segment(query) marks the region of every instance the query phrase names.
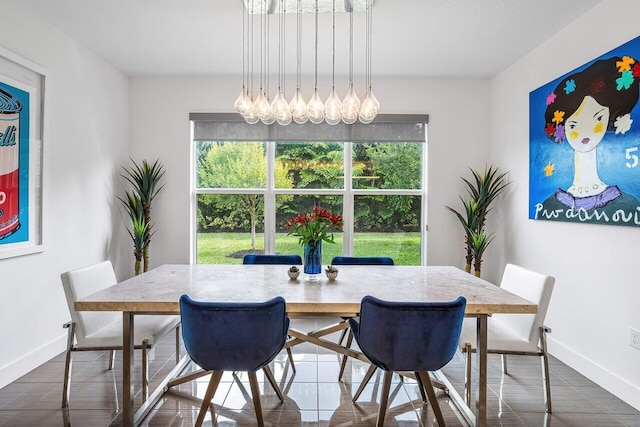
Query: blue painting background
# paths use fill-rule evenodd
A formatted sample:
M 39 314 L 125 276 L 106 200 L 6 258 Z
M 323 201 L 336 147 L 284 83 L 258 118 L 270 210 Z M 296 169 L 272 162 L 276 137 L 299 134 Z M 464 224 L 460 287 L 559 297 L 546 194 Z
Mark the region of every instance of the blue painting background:
M 19 219 L 21 226 L 19 230 L 10 236 L 0 240 L 0 245 L 12 243 L 23 242 L 29 241 L 29 146 L 30 110 L 29 93 L 10 85 L 0 82 L 0 87 L 14 96 L 22 103 L 22 109 L 20 115 L 19 140 L 19 170 Z
M 548 139 L 544 130 L 545 122 L 546 99 L 563 79 L 590 66 L 595 61 L 616 56 L 629 56 L 640 60 L 640 36 L 626 43 L 546 84 L 530 93 L 530 164 L 529 219 L 535 219 L 535 203 L 542 203 L 559 188 L 566 190 L 572 184 L 574 176 L 574 151 L 567 142 L 555 143 Z M 628 193 L 640 199 L 640 164 L 633 169 L 624 165 L 631 160 L 626 158 L 626 149 L 638 147 L 634 154 L 640 157 L 640 101 L 631 112 L 632 123 L 631 129 L 624 134 L 615 135 L 614 131 L 608 131 L 598 147 L 598 172 L 603 181 L 610 185 L 617 185 L 623 193 Z M 555 167 L 555 172 L 549 177 L 545 176 L 544 168 L 550 161 Z

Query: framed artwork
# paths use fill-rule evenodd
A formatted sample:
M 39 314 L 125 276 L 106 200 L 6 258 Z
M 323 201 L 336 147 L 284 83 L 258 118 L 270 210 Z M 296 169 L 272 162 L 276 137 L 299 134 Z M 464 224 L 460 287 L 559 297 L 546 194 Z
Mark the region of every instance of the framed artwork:
M 640 109 L 638 105 L 640 82 L 640 36 L 531 92 L 530 97 L 530 168 L 529 219 L 640 227 Z
M 38 66 L 5 49 L 0 48 L 0 259 L 43 251 L 43 202 L 44 198 L 43 187 L 43 130 L 45 79 L 45 72 Z

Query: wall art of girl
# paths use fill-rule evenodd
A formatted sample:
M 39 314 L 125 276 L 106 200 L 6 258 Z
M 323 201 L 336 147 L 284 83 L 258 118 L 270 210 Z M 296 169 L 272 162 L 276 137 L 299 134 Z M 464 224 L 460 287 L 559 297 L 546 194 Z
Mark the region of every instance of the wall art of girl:
M 602 143 L 613 143 L 630 130 L 633 123 L 631 112 L 637 104 L 639 97 L 640 63 L 628 56 L 599 60 L 581 71 L 564 78 L 546 99 L 545 126 L 544 130 L 548 139 L 557 144 L 569 143 L 574 155 L 574 175 L 572 184 L 566 189 L 559 188 L 541 204 L 536 207 L 536 219 L 555 219 L 554 215 L 562 215 L 561 221 L 612 223 L 640 226 L 640 204 L 634 195 L 624 193 L 615 183 L 603 181 L 598 172 L 598 146 Z

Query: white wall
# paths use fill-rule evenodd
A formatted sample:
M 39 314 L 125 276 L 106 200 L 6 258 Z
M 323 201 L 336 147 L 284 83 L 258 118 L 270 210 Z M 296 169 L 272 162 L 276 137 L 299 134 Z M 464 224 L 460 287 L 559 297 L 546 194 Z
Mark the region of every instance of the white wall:
M 0 4 L 0 14 L 3 18 L 3 36 L 0 40 L 1 46 L 44 68 L 47 72 L 46 118 L 48 126 L 44 139 L 47 169 L 44 183 L 47 194 L 45 217 L 45 253 L 0 260 L 0 375 L 0 388 L 62 351 L 65 344 L 65 334 L 61 326 L 70 319 L 59 276 L 62 272 L 109 258 L 117 265 L 124 265 L 123 257 L 129 246 L 121 219 L 121 210 L 114 203 L 114 191 L 118 190 L 118 166 L 128 161 L 129 137 L 129 92 L 128 79 L 88 51 L 15 2 L 2 0 Z
M 546 323 L 554 330 L 550 337 L 550 350 L 552 354 L 640 410 L 640 352 L 628 345 L 629 326 L 640 329 L 638 262 L 640 230 L 636 228 L 528 220 L 528 96 L 529 92 L 616 47 L 640 35 L 637 19 L 640 14 L 640 3 L 634 0 L 618 0 L 601 3 L 492 80 L 491 95 L 491 159 L 511 171 L 511 178 L 514 183 L 499 213 L 504 228 L 499 232 L 503 243 L 489 260 L 494 278 L 506 262 L 513 262 L 556 276 L 556 284 Z
M 461 175 L 469 176 L 467 166 L 482 167 L 488 160 L 489 118 L 489 81 L 481 81 L 433 79 L 429 80 L 385 77 L 377 77 L 375 81 L 374 91 L 382 104 L 382 113 L 427 113 L 431 116 L 429 125 L 428 198 L 429 208 L 428 263 L 432 265 L 451 265 L 464 266 L 462 230 L 453 215 L 445 209 L 444 205 L 458 206 L 457 194 L 463 191 Z M 189 262 L 189 239 L 190 169 L 189 146 L 190 131 L 188 117 L 190 112 L 230 112 L 241 86 L 240 76 L 223 78 L 135 78 L 131 80 L 132 154 L 134 158 L 160 159 L 166 167 L 166 187 L 156 200 L 153 213 L 157 225 L 151 248 L 151 265 Z M 329 87 L 329 82 L 319 81 L 319 87 Z

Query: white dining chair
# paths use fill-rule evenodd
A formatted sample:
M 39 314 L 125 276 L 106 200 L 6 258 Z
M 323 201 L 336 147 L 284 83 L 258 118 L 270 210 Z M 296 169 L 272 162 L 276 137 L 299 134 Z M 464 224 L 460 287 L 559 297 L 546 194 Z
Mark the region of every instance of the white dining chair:
M 110 261 L 105 261 L 94 265 L 62 273 L 61 278 L 67 302 L 71 316 L 71 320 L 62 326 L 68 330 L 62 403 L 63 408 L 69 406 L 69 401 L 72 361 L 72 353 L 78 351 L 99 351 L 110 350 L 109 365 L 109 371 L 113 368 L 116 350 L 122 350 L 123 340 L 123 317 L 121 312 L 97 311 L 75 311 L 74 302 L 117 283 L 114 271 Z M 142 401 L 146 400 L 148 396 L 148 351 L 171 331 L 176 330 L 176 363 L 180 357 L 180 317 L 176 315 L 141 315 L 135 317 L 134 328 L 134 348 L 142 350 Z
M 500 354 L 502 359 L 502 369 L 504 374 L 508 374 L 507 365 L 507 355 L 525 355 L 541 357 L 543 381 L 545 388 L 545 408 L 548 413 L 552 412 L 547 346 L 546 341 L 546 334 L 552 332 L 544 323 L 555 280 L 554 277 L 546 275 L 512 264 L 506 264 L 500 287 L 532 302 L 538 305 L 537 314 L 495 314 L 487 319 L 487 353 L 492 354 Z M 465 318 L 459 343 L 462 352 L 466 354 L 465 385 L 465 399 L 469 405 L 471 394 L 471 353 L 475 352 L 476 342 L 476 318 Z

